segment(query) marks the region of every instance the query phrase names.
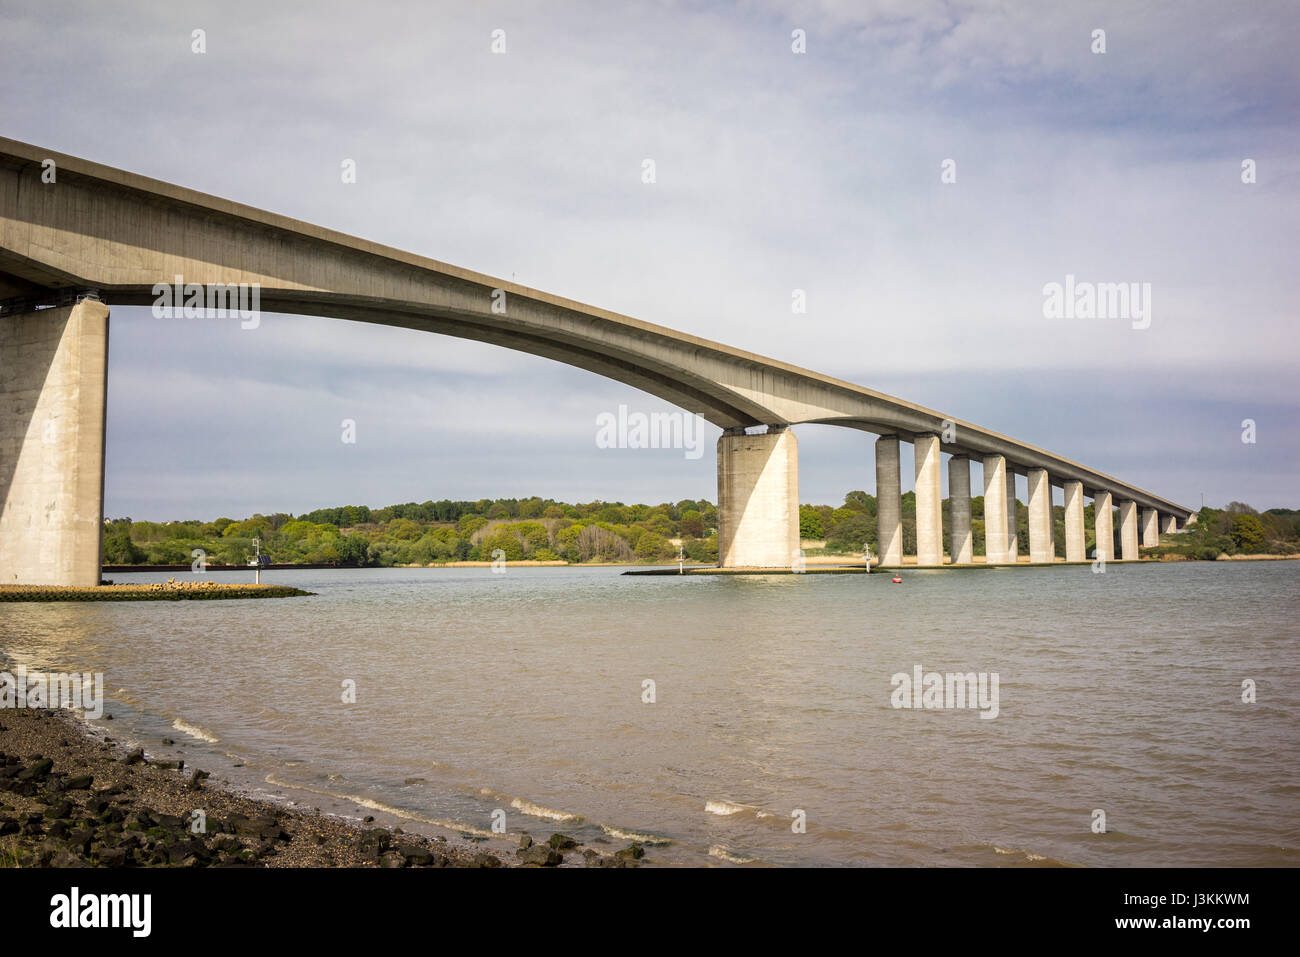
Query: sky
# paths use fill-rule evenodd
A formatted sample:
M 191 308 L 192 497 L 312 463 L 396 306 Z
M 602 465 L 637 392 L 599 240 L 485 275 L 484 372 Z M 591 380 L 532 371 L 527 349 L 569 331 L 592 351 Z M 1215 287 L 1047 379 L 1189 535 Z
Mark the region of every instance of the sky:
M 1038 445 L 1184 505 L 1297 507 L 1300 249 L 1300 6 L 1281 2 L 1073 3 L 807 0 L 788 3 L 222 3 L 6 3 L 0 11 L 0 134 L 228 198 L 830 374 Z M 549 360 L 453 338 L 330 319 L 267 315 L 256 330 L 225 321 L 155 319 L 146 308 L 120 308 L 112 314 L 105 515 L 161 520 L 304 511 L 334 505 L 538 495 L 568 501 L 657 502 L 716 497 L 715 427 L 705 426 L 705 451 L 599 448 L 600 414 L 672 408 L 631 388 Z M 799 425 L 801 501 L 837 505 L 847 490 L 874 490 L 873 436 L 844 428 Z M 1045 316 L 1045 286 L 1067 280 L 1149 287 L 1150 320 Z M 355 443 L 341 441 L 343 420 L 355 422 Z M 911 453 L 903 451 L 904 488 L 911 487 Z M 806 295 L 806 312 L 792 311 L 794 289 Z M 355 162 L 356 182 L 343 182 L 343 161 Z

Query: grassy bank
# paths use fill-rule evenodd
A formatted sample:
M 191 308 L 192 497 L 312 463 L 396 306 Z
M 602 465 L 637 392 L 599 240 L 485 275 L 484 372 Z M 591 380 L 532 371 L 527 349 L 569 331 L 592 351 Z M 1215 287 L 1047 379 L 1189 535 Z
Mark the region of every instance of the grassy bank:
M 0 585 L 0 602 L 137 601 L 221 600 L 275 598 L 308 596 L 314 593 L 286 586 L 232 583 L 220 583 L 212 581 L 180 582 L 170 579 L 166 583 L 110 584 L 83 587 L 15 585 Z

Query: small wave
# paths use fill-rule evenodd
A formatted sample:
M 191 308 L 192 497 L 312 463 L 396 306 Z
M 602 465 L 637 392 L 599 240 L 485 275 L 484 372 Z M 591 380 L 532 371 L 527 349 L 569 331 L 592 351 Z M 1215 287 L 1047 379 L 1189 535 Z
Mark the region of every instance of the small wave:
M 764 813 L 757 807 L 720 800 L 708 799 L 704 809 L 708 813 L 720 816 L 730 816 L 741 813 L 750 813 L 761 817 Z
M 207 743 L 214 744 L 219 742 L 218 738 L 202 728 L 189 724 L 178 717 L 173 721 L 172 728 L 177 731 L 190 737 Z
M 708 852 L 710 856 L 726 861 L 733 864 L 743 864 L 754 863 L 756 859 L 743 857 L 733 854 L 725 848 L 718 845 L 711 845 Z
M 1033 862 L 1048 860 L 1045 856 L 1039 855 L 1032 852 L 1013 849 L 1007 849 L 996 846 L 992 847 L 998 855 L 1021 855 L 1026 861 Z
M 303 784 L 286 782 L 278 779 L 273 773 L 266 776 L 265 782 L 275 786 L 310 793 L 351 803 L 363 808 L 391 815 L 405 820 L 409 820 L 464 834 L 470 834 L 481 837 L 496 837 L 491 831 L 478 828 L 458 822 L 430 817 L 400 808 L 363 796 L 314 788 Z
M 671 839 L 655 835 L 647 834 L 602 824 L 601 829 L 607 836 L 620 840 L 625 840 L 651 846 L 664 846 L 672 843 Z
M 510 801 L 510 806 L 528 815 L 561 822 L 575 822 L 583 819 L 580 815 L 554 809 L 533 803 L 520 798 L 515 798 Z
M 513 797 L 495 791 L 487 787 L 479 787 L 476 792 L 481 796 L 501 805 L 507 805 L 527 815 L 560 822 L 578 822 L 584 820 L 581 815 L 551 808 L 517 797 Z

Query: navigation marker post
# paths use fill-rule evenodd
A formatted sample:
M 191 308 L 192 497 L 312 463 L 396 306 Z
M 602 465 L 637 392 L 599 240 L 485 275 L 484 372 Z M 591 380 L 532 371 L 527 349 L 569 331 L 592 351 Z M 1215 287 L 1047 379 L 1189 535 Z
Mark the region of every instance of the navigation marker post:
M 269 566 L 270 562 L 270 555 L 263 555 L 260 551 L 260 538 L 254 538 L 253 542 L 256 552 L 255 557 L 249 560 L 248 565 L 255 567 L 255 584 L 260 584 L 260 571 L 262 566 Z

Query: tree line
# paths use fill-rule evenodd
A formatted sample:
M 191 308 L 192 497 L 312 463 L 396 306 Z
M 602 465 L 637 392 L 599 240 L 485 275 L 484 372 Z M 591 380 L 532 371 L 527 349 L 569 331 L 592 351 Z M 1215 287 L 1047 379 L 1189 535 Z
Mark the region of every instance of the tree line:
M 461 561 L 520 560 L 580 562 L 667 562 L 679 557 L 706 564 L 717 561 L 717 508 L 705 499 L 653 505 L 598 502 L 572 504 L 535 497 L 406 503 L 377 508 L 351 505 L 319 509 L 296 516 L 286 513 L 258 514 L 239 520 L 153 522 L 119 518 L 104 523 L 103 559 L 106 564 L 190 565 L 199 549 L 208 563 L 245 565 L 259 547 L 277 563 L 365 566 L 424 565 Z M 1300 510 L 1276 508 L 1261 512 L 1235 501 L 1223 509 L 1205 508 L 1185 531 L 1165 537 L 1145 554 L 1212 560 L 1222 554 L 1300 553 Z M 801 505 L 800 531 L 809 552 L 853 556 L 877 550 L 878 519 L 876 498 L 862 491 L 850 491 L 840 506 Z M 915 493 L 902 495 L 904 554 L 916 554 Z M 985 554 L 984 496 L 970 499 L 974 554 Z M 1021 554 L 1029 549 L 1027 506 L 1017 501 L 1016 528 Z M 1064 557 L 1064 507 L 1053 506 L 1056 555 Z M 1095 555 L 1093 505 L 1084 508 L 1088 557 Z M 945 519 L 944 548 L 950 554 L 951 530 Z M 1119 554 L 1117 521 L 1109 554 Z

